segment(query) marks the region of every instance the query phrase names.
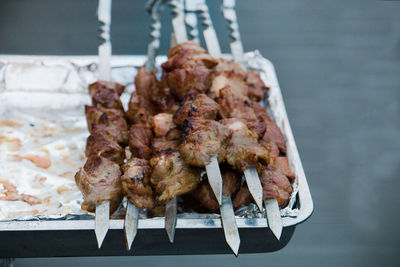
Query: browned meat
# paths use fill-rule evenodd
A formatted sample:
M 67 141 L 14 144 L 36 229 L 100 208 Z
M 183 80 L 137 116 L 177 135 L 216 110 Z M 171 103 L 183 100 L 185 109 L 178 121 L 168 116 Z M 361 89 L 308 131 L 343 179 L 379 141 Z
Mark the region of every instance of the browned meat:
M 121 84 L 114 82 L 100 80 L 89 85 L 89 92 L 92 97 L 96 92 L 106 89 L 110 89 L 116 92 L 119 96 L 122 95 L 123 92 L 125 88 L 126 87 Z
M 172 114 L 164 113 L 160 113 L 152 117 L 152 128 L 154 133 L 156 137 L 166 136 L 170 130 L 176 127 L 174 123 L 173 122 L 173 116 Z
M 265 131 L 265 125 L 264 121 L 256 116 L 256 114 L 251 106 L 251 102 L 247 97 L 241 96 L 235 94 L 228 88 L 222 88 L 220 92 L 221 97 L 216 100 L 220 107 L 221 114 L 223 118 L 234 118 L 239 119 L 246 123 L 246 124 L 249 129 L 257 134 L 259 138 L 263 138 Z
M 167 150 L 153 157 L 150 161 L 150 166 L 153 168 L 150 180 L 158 197 L 159 204 L 163 204 L 174 197 L 188 193 L 194 190 L 197 186 L 200 180 L 201 169 L 193 168 L 186 164 L 185 164 L 177 150 Z
M 92 156 L 88 158 L 84 167 L 79 170 L 75 176 L 75 180 L 78 187 L 83 195 L 84 199 L 81 208 L 89 212 L 94 212 L 97 204 L 99 204 L 105 201 L 110 201 L 110 214 L 112 214 L 119 206 L 123 197 L 121 187 L 121 182 L 120 178 L 121 174 L 119 165 L 101 156 Z
M 141 67 L 138 71 L 137 75 L 135 77 L 134 82 L 136 90 L 136 93 L 144 98 L 149 101 L 153 100 L 152 99 L 152 93 L 157 86 L 158 86 L 158 82 L 155 74 L 154 71 L 147 71 L 145 67 Z
M 216 211 L 219 207 L 218 202 L 212 190 L 212 189 L 207 180 L 203 180 L 196 189 L 193 193 L 193 197 L 197 199 L 202 205 L 211 211 Z M 221 167 L 221 171 L 223 182 L 223 195 L 234 197 L 238 191 L 240 187 L 241 179 L 241 174 L 233 170 L 226 166 Z
M 211 84 L 211 75 L 213 71 L 213 67 L 219 63 L 214 59 L 203 49 L 196 43 L 192 42 L 186 42 L 173 47 L 168 54 L 168 61 L 162 65 L 163 71 L 163 80 L 175 96 L 182 100 L 186 94 L 192 91 L 202 92 L 206 92 L 209 88 Z
M 114 109 L 101 108 L 92 106 L 85 106 L 85 110 L 89 132 L 91 133 L 100 132 L 105 132 L 111 139 L 120 144 L 124 145 L 128 144 L 128 127 L 124 115 L 123 111 Z
M 101 156 L 110 160 L 120 165 L 123 163 L 125 155 L 124 153 L 124 149 L 103 132 L 93 132 L 87 139 L 85 153 L 88 158 L 92 155 Z
M 236 169 L 243 172 L 247 167 L 252 166 L 256 166 L 260 163 L 263 164 L 267 164 L 269 160 L 269 152 L 265 147 L 258 143 L 257 135 L 253 132 L 249 130 L 245 124 L 239 120 L 235 119 L 226 119 L 221 122 L 230 130 L 231 136 L 227 150 L 226 159 L 229 164 Z
M 252 106 L 257 115 L 258 118 L 264 121 L 266 125 L 266 129 L 265 133 L 263 137 L 263 140 L 268 143 L 274 143 L 278 146 L 279 150 L 283 153 L 286 153 L 286 146 L 284 138 L 280 129 L 276 124 L 271 118 L 265 108 L 260 105 L 260 104 L 256 102 L 252 102 Z
M 248 71 L 246 74 L 245 81 L 247 85 L 248 91 L 248 97 L 253 100 L 258 101 L 262 100 L 264 97 L 264 91 L 268 89 L 264 83 L 261 79 L 256 73 L 252 71 Z
M 279 157 L 280 153 L 278 146 L 274 143 L 268 143 L 262 140 L 261 139 L 260 144 L 264 146 L 268 149 L 269 153 L 269 163 L 267 163 L 271 165 L 275 164 L 277 157 Z
M 248 206 L 252 201 L 252 197 L 247 185 L 240 188 L 240 189 L 234 198 L 232 202 L 235 210 L 242 206 Z
M 287 157 L 277 157 L 273 166 L 275 166 L 277 170 L 281 173 L 288 177 L 288 178 L 292 180 L 295 179 L 296 175 L 295 174 L 291 169 L 289 165 L 289 162 Z
M 92 102 L 94 106 L 99 107 L 100 107 L 123 110 L 123 106 L 121 100 L 120 101 L 120 96 L 116 91 L 112 89 L 104 88 L 105 89 L 97 90 L 92 96 Z
M 153 154 L 160 153 L 166 150 L 177 149 L 179 149 L 178 148 L 180 144 L 180 140 L 174 139 L 176 140 L 168 140 L 164 137 L 159 137 L 157 138 L 153 138 L 151 142 L 151 148 L 153 152 Z
M 128 110 L 125 114 L 130 124 L 142 124 L 150 126 L 151 124 L 151 119 L 152 115 L 154 115 L 156 111 L 154 109 L 153 105 L 146 99 L 142 96 L 137 94 L 137 92 L 133 92 L 131 95 L 131 98 L 128 105 Z
M 138 72 L 135 78 L 135 85 L 137 94 L 144 98 L 148 101 L 152 103 L 157 112 L 166 112 L 173 113 L 176 109 L 178 107 L 178 103 L 175 99 L 171 94 L 169 88 L 162 83 L 158 81 L 154 72 L 155 71 L 146 71 L 145 67 L 141 67 Z
M 223 125 L 216 121 L 193 118 L 188 118 L 182 127 L 184 135 L 183 143 L 180 145 L 179 150 L 186 163 L 198 167 L 203 167 L 211 162 L 211 156 L 216 155 L 219 163 L 224 160 L 226 152 L 226 146 L 228 142 L 229 132 Z
M 153 191 L 151 187 L 149 178 L 151 171 L 151 169 L 149 165 L 149 161 L 143 159 L 135 158 L 130 158 L 121 168 L 124 174 L 121 176 L 122 188 L 123 194 L 136 206 L 140 208 L 153 209 L 155 206 Z
M 194 93 L 195 94 L 190 94 L 186 96 L 184 101 L 181 102 L 180 106 L 174 115 L 173 120 L 176 125 L 181 126 L 186 118 L 190 117 L 194 117 L 202 119 L 207 119 L 214 120 L 219 112 L 219 105 L 215 101 L 204 94 L 200 94 Z
M 213 76 L 212 80 L 212 84 L 208 93 L 209 96 L 214 99 L 221 97 L 221 91 L 224 87 L 237 97 L 242 97 L 247 98 L 248 94 L 248 87 L 244 80 L 244 75 L 240 74 L 233 71 L 225 71 L 217 73 Z
M 236 63 L 230 60 L 228 60 L 220 58 L 219 60 L 218 58 L 218 64 L 215 68 L 215 73 L 217 74 L 224 71 L 230 72 L 231 71 L 237 73 L 235 74 L 240 74 L 244 79 L 246 75 L 246 74 L 244 70 Z
M 137 124 L 138 125 L 133 125 L 130 127 L 129 136 L 129 146 L 133 157 L 136 157 L 149 160 L 151 156 L 152 151 L 150 146 L 153 135 L 152 131 L 149 127 L 145 125 Z
M 285 206 L 289 199 L 292 192 L 292 187 L 287 177 L 283 174 L 276 170 L 268 168 L 261 173 L 260 178 L 263 188 L 263 200 L 270 199 L 276 199 L 281 207 Z

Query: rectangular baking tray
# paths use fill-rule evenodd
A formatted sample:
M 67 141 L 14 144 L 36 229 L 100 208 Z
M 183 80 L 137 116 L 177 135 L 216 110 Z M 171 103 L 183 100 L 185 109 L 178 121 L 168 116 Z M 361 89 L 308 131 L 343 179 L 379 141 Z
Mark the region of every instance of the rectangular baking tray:
M 178 218 L 174 244 L 169 243 L 164 227 L 164 218 L 160 218 L 140 219 L 138 227 L 139 231 L 134 241 L 132 251 L 126 251 L 123 233 L 123 220 L 111 220 L 109 231 L 101 249 L 98 249 L 94 231 L 94 220 L 46 220 L 24 221 L 0 221 L 0 258 L 27 257 L 88 256 L 147 255 L 174 255 L 197 254 L 232 254 L 225 241 L 220 219 L 200 219 Z M 261 77 L 270 88 L 268 102 L 273 116 L 277 124 L 281 129 L 286 141 L 287 153 L 292 169 L 297 175 L 298 190 L 296 201 L 297 216 L 293 217 L 289 216 L 282 218 L 284 227 L 280 241 L 277 240 L 269 229 L 265 218 L 237 218 L 241 242 L 239 253 L 262 253 L 276 251 L 285 247 L 290 240 L 297 225 L 308 219 L 313 211 L 313 204 L 309 188 L 289 122 L 273 63 L 264 58 L 256 61 L 263 71 Z M 54 62 L 69 61 L 81 65 L 90 62 L 97 62 L 97 56 L 32 56 L 0 55 L 0 61 L 27 63 L 38 61 Z M 146 61 L 146 56 L 112 56 L 111 66 L 142 65 Z M 260 54 L 256 51 L 245 54 L 248 58 L 257 55 L 260 59 Z M 158 56 L 157 62 L 162 62 L 166 60 L 166 56 Z

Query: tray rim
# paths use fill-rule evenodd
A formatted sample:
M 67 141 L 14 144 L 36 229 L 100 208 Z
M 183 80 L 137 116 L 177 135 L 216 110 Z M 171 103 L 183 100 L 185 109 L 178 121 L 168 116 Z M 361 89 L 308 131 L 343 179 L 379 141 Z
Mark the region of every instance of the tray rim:
M 281 121 L 277 122 L 286 140 L 287 146 L 292 148 L 291 155 L 296 163 L 295 168 L 295 172 L 298 177 L 298 197 L 300 203 L 298 217 L 282 217 L 284 227 L 294 226 L 303 222 L 309 218 L 312 214 L 314 209 L 311 194 L 293 135 L 288 118 L 281 91 L 274 66 L 270 60 L 263 58 L 269 76 L 268 84 L 270 87 L 270 91 L 274 92 L 276 101 L 272 104 L 269 98 L 268 100 L 271 107 L 278 105 L 281 110 Z M 39 220 L 35 221 L 0 221 L 0 231 L 19 231 L 74 230 L 90 230 L 94 229 L 94 220 Z M 70 60 L 75 63 L 84 64 L 88 62 L 92 63 L 98 61 L 98 56 L 94 55 L 11 55 L 4 55 L 0 54 L 0 61 L 27 62 L 34 62 L 37 60 Z M 198 219 L 178 218 L 176 229 L 203 228 L 222 228 L 221 221 L 219 218 L 211 219 Z M 267 227 L 267 222 L 265 218 L 247 218 L 237 217 L 236 220 L 239 228 L 258 228 Z M 127 64 L 132 61 L 145 63 L 147 57 L 144 55 L 113 55 L 111 59 L 111 65 Z M 138 229 L 160 229 L 164 228 L 164 217 L 147 219 L 140 219 Z M 123 220 L 110 220 L 110 229 L 123 229 Z M 166 59 L 166 55 L 160 55 L 156 59 L 157 63 L 161 63 Z M 223 58 L 230 58 L 230 55 L 224 54 Z

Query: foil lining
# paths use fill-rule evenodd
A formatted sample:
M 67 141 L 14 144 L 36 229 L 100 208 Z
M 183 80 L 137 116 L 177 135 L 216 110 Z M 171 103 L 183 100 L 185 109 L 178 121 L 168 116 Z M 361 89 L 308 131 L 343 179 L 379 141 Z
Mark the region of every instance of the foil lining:
M 19 56 L 0 56 L 0 221 L 49 220 L 62 220 L 93 219 L 93 215 L 81 210 L 82 196 L 75 183 L 74 178 L 75 173 L 85 162 L 84 148 L 88 134 L 83 105 L 90 104 L 90 98 L 87 92 L 87 86 L 98 79 L 97 56 L 57 57 Z M 128 86 L 121 98 L 126 108 L 131 93 L 134 89 L 133 81 L 138 69 L 146 60 L 146 56 L 114 56 L 111 61 L 111 80 Z M 271 80 L 273 66 L 256 51 L 246 53 L 248 67 L 258 72 L 268 87 L 276 81 Z M 296 217 L 299 211 L 296 205 L 298 189 L 298 179 L 294 179 L 293 193 L 287 207 L 281 210 L 281 215 L 285 217 Z M 248 218 L 260 218 L 264 216 L 254 204 L 236 210 L 236 216 Z M 179 213 L 178 218 L 208 219 L 219 218 L 219 214 L 201 214 L 193 212 Z M 279 110 L 274 110 L 273 98 L 270 94 L 267 106 L 271 107 L 271 114 L 280 127 Z M 126 201 L 115 214 L 116 219 L 124 215 Z M 158 66 L 167 59 L 164 55 L 156 58 Z M 147 212 L 141 212 L 140 218 L 148 218 Z

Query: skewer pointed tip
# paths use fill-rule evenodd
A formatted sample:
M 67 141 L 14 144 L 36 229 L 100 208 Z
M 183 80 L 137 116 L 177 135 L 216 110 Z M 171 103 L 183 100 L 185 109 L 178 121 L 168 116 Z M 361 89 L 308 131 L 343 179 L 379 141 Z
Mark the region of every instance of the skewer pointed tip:
M 109 215 L 110 211 L 109 210 L 110 208 L 109 201 L 106 201 L 101 203 L 96 206 L 95 219 L 95 233 L 98 245 L 98 248 L 101 248 L 103 242 L 108 231 L 109 227 Z
M 258 174 L 257 169 L 254 167 L 250 167 L 246 169 L 245 169 L 244 173 L 249 190 L 260 211 L 264 210 L 263 209 L 262 206 L 263 191 L 261 183 Z
M 206 166 L 206 170 L 209 183 L 217 200 L 219 205 L 223 204 L 222 203 L 222 178 L 221 173 L 219 167 L 218 161 L 216 156 L 212 156 L 211 158 L 211 162 L 207 165 Z
M 238 255 L 240 244 L 240 238 L 238 228 L 237 226 L 232 204 L 231 197 L 229 196 L 223 196 L 222 200 L 222 204 L 220 208 L 221 215 L 224 232 L 225 238 L 227 243 L 235 255 L 236 256 Z
M 165 227 L 170 243 L 174 243 L 174 238 L 176 225 L 177 219 L 177 200 L 175 196 L 174 198 L 168 201 L 167 202 L 166 206 L 165 223 Z
M 273 199 L 267 199 L 266 201 L 265 199 L 266 217 L 267 217 L 268 225 L 272 232 L 278 240 L 280 239 L 282 231 L 283 226 L 278 203 L 277 200 Z
M 135 206 L 132 202 L 128 200 L 127 209 L 124 224 L 125 241 L 126 241 L 127 250 L 130 251 L 134 239 L 135 239 L 137 232 L 138 223 L 139 215 L 139 208 Z

